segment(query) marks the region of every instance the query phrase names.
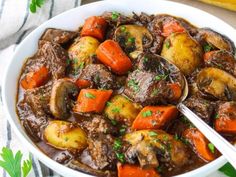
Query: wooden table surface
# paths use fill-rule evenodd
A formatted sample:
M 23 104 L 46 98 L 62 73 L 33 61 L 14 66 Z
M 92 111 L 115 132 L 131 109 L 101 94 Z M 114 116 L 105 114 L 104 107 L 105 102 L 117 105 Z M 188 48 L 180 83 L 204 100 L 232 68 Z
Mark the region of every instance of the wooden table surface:
M 179 2 L 185 4 L 190 5 L 194 7 L 198 8 L 216 16 L 232 26 L 236 29 L 236 12 L 228 10 L 214 6 L 203 3 L 196 0 L 172 0 L 170 1 Z M 82 0 L 82 4 L 85 4 L 97 1 L 99 0 Z

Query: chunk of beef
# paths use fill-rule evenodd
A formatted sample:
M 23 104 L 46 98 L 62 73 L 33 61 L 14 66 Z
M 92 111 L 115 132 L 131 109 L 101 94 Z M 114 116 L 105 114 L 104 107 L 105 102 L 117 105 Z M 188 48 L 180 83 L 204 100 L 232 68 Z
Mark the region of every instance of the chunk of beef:
M 77 33 L 72 31 L 61 30 L 61 29 L 48 28 L 43 34 L 40 39 L 41 40 L 43 40 L 55 43 L 62 45 L 63 45 L 75 38 L 77 35 Z
M 162 103 L 166 103 L 166 99 L 168 96 L 170 92 L 170 90 L 165 81 L 159 81 L 155 80 L 155 75 L 157 74 L 144 71 L 138 69 L 129 74 L 127 80 L 125 87 L 124 94 L 126 95 L 135 102 L 140 103 L 144 105 L 148 105 L 153 104 L 160 102 Z
M 21 78 L 24 78 L 27 73 L 36 71 L 37 70 L 43 66 L 47 67 L 49 70 L 50 75 L 52 76 L 49 80 L 53 79 L 53 80 L 61 78 L 65 76 L 66 66 L 66 60 L 68 59 L 68 55 L 67 53 L 60 45 L 46 41 L 41 41 L 40 43 L 40 47 L 37 53 L 33 56 L 27 59 L 22 71 L 23 71 Z
M 90 167 L 84 163 L 83 163 L 78 160 L 73 160 L 68 164 L 68 168 L 69 167 L 73 169 L 87 173 L 100 177 L 117 177 L 117 175 L 115 171 L 103 170 L 94 169 Z
M 141 54 L 138 58 L 138 62 L 135 66 L 136 70 L 129 74 L 126 83 L 124 93 L 135 102 L 141 103 L 145 105 L 160 103 L 166 103 L 171 101 L 174 96 L 174 94 L 169 85 L 171 83 L 179 83 L 181 87 L 184 85 L 183 77 L 178 69 L 173 65 L 169 63 L 164 59 L 157 55 L 149 54 Z
M 116 12 L 104 12 L 102 15 L 103 18 L 107 21 L 109 25 L 116 27 L 123 24 L 130 24 L 134 23 L 134 19 L 130 17 L 126 16 Z M 118 18 L 114 18 L 115 15 Z
M 193 96 L 192 96 L 185 101 L 185 105 L 189 108 L 194 112 L 208 124 L 211 125 L 212 123 L 212 122 L 211 118 L 214 111 L 214 104 L 213 104 L 209 101 L 199 97 Z
M 98 169 L 115 169 L 116 163 L 117 162 L 115 153 L 113 149 L 113 145 L 114 139 L 111 135 L 107 134 L 99 134 L 95 137 L 92 137 L 88 138 L 88 150 L 90 154 Z
M 153 20 L 155 16 L 153 15 L 149 15 L 143 12 L 142 11 L 140 15 L 139 15 L 133 12 L 133 18 L 135 19 L 136 23 L 137 23 L 141 25 L 147 26 L 148 24 L 149 23 Z
M 79 77 L 81 79 L 90 81 L 91 83 L 90 87 L 92 88 L 97 87 L 95 88 L 110 89 L 116 88 L 116 84 L 114 84 L 115 78 L 114 76 L 104 65 L 100 64 L 90 64 L 86 66 Z
M 43 60 L 45 60 L 49 69 L 52 74 L 53 79 L 57 79 L 61 78 L 65 76 L 66 66 L 66 60 L 68 59 L 68 55 L 66 51 L 59 45 L 55 43 L 53 43 L 46 41 L 40 41 L 40 47 L 38 52 L 37 55 L 42 56 Z
M 118 129 L 111 124 L 110 120 L 109 120 L 102 116 L 98 115 L 92 115 L 89 117 L 80 117 L 80 120 L 78 121 L 81 127 L 91 136 L 97 136 L 97 134 L 112 134 L 114 135 L 118 134 Z
M 236 77 L 236 60 L 232 54 L 224 50 L 220 50 L 216 51 L 213 51 L 208 59 L 208 60 L 205 61 L 205 66 L 210 67 L 215 67 L 224 70 L 229 73 Z
M 89 117 L 81 117 L 79 121 L 78 122 L 81 127 L 87 132 L 88 136 L 88 148 L 87 150 L 91 158 L 89 165 L 91 167 L 95 169 L 115 169 L 116 159 L 115 153 L 113 149 L 114 136 L 112 135 L 117 135 L 118 133 L 118 129 L 112 125 L 110 121 L 102 116 L 98 115 L 93 115 Z
M 23 100 L 21 100 L 17 106 L 18 110 L 18 114 L 20 118 L 23 122 L 23 124 L 26 130 L 31 136 L 35 141 L 39 141 L 41 137 L 41 130 L 47 123 L 50 113 L 49 107 L 49 103 L 51 92 L 51 83 L 47 83 L 49 84 L 33 89 L 26 90 L 24 96 Z
M 115 30 L 116 30 L 117 26 L 125 24 L 132 24 L 134 23 L 134 19 L 123 15 L 115 12 L 104 12 L 102 15 L 102 17 L 106 20 L 108 24 L 106 32 L 106 38 L 111 39 L 113 38 Z M 117 16 L 117 18 L 114 18 L 114 16 Z

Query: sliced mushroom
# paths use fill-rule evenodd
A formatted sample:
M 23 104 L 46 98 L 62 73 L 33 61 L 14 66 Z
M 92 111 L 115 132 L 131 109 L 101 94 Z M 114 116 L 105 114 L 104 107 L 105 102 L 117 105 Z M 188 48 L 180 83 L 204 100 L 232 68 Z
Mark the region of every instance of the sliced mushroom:
M 228 37 L 221 34 L 209 28 L 202 28 L 198 30 L 198 35 L 197 33 L 196 38 L 200 43 L 200 44 L 204 46 L 207 43 L 218 49 L 225 50 L 230 52 L 234 54 L 235 54 L 235 46 L 234 44 Z
M 76 96 L 78 93 L 78 89 L 76 85 L 72 82 L 66 79 L 60 79 L 56 81 L 53 86 L 51 95 L 50 100 L 50 110 L 54 117 L 60 119 L 64 119 L 68 118 L 70 113 L 71 103 L 70 96 Z
M 134 25 L 123 25 L 119 27 L 118 27 L 115 32 L 115 40 L 118 41 L 121 46 L 125 51 L 125 52 L 129 53 L 130 57 L 135 58 L 142 52 L 145 50 L 143 49 L 150 47 L 153 41 L 153 38 L 151 34 L 148 30 L 148 29 L 142 26 Z
M 227 51 L 223 50 L 216 50 L 211 52 L 208 59 L 206 60 L 205 61 L 205 66 L 209 67 L 213 67 L 221 69 L 231 74 L 235 77 L 236 77 L 236 60 L 233 55 L 233 54 Z
M 185 164 L 188 160 L 189 155 L 187 151 L 186 146 L 180 141 L 176 140 L 169 134 L 161 130 L 139 130 L 141 131 L 136 131 L 125 135 L 124 140 L 128 142 L 132 145 L 133 150 L 135 150 L 138 157 L 139 162 L 142 167 L 147 166 L 151 166 L 155 165 L 158 166 L 158 162 L 156 158 L 157 155 L 164 157 L 164 158 L 157 159 L 161 161 L 164 159 L 165 162 L 169 162 L 174 166 L 181 166 Z
M 205 94 L 206 94 L 213 98 L 226 101 L 236 100 L 236 78 L 224 71 L 216 68 L 210 67 L 208 68 L 202 69 L 199 73 L 197 77 L 197 85 L 199 90 Z

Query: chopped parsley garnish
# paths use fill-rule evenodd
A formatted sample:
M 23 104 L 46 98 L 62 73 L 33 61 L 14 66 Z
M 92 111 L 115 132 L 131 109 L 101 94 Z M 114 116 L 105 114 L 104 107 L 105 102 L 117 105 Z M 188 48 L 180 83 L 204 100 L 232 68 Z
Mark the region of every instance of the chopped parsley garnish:
M 132 89 L 136 92 L 140 91 L 139 90 L 138 82 L 137 82 L 133 79 L 132 79 L 128 81 L 128 86 L 131 87 L 132 87 Z
M 90 93 L 85 93 L 85 97 L 93 99 L 97 97 L 96 96 Z
M 215 117 L 215 119 L 218 119 L 219 118 L 219 114 L 216 114 Z
M 157 132 L 151 131 L 147 134 L 149 134 L 149 136 L 157 136 L 159 134 L 155 133 Z
M 144 62 L 147 62 L 148 61 L 148 57 L 145 56 L 144 58 Z
M 119 113 L 120 112 L 120 108 L 116 107 L 114 107 L 111 111 L 114 113 Z
M 112 103 L 108 101 L 106 102 L 106 106 L 110 106 Z
M 73 61 L 73 64 L 78 64 L 78 60 L 79 59 L 75 58 L 71 61 Z
M 119 132 L 122 136 L 126 131 L 126 126 L 124 125 L 123 124 L 119 131 Z
M 125 155 L 122 153 L 120 153 L 116 152 L 116 156 L 118 160 L 122 163 L 126 162 L 125 161 Z
M 168 77 L 168 74 L 160 74 L 156 76 L 155 77 L 154 79 L 157 81 L 164 80 Z
M 71 61 L 70 61 L 69 57 L 67 60 L 66 58 L 66 65 L 69 66 Z
M 117 125 L 117 121 L 113 119 L 111 121 L 112 125 L 115 125 L 113 126 Z
M 208 44 L 204 45 L 203 49 L 204 47 L 204 52 L 208 52 L 211 51 L 212 47 L 210 44 Z
M 118 150 L 121 149 L 122 145 L 122 143 L 120 139 L 116 139 L 114 142 L 113 147 L 114 150 Z
M 112 17 L 111 15 L 112 20 L 117 20 L 117 18 L 121 15 L 117 12 L 112 12 Z
M 79 65 L 79 68 L 82 69 L 84 68 L 85 64 L 85 62 L 81 62 Z
M 167 141 L 169 139 L 167 135 L 164 135 L 163 138 L 164 141 Z
M 152 111 L 150 110 L 148 110 L 142 113 L 143 118 L 144 117 L 147 117 L 152 115 Z
M 128 40 L 129 43 L 134 43 L 135 42 L 135 38 L 133 37 L 129 37 Z
M 208 146 L 209 150 L 213 153 L 215 152 L 215 146 L 211 143 L 209 143 Z
M 151 94 L 151 96 L 155 96 L 159 93 L 159 89 L 154 89 Z
M 189 141 L 185 138 L 182 137 L 180 140 L 185 144 L 189 144 Z
M 121 28 L 120 28 L 122 32 L 125 32 L 126 31 L 126 27 L 125 26 L 121 26 Z
M 168 50 L 170 47 L 170 41 L 168 39 L 165 43 L 165 46 Z
M 67 137 L 65 137 L 64 140 L 67 141 L 70 139 Z
M 95 75 L 94 80 L 95 83 L 99 83 L 100 82 L 100 78 L 99 75 Z
M 223 66 L 223 65 L 216 62 L 214 64 L 220 68 L 224 67 Z
M 180 139 L 177 133 L 176 135 L 175 133 L 174 138 L 175 140 L 179 140 Z
M 119 131 L 122 136 L 125 132 L 127 130 L 125 129 L 127 128 L 121 128 Z

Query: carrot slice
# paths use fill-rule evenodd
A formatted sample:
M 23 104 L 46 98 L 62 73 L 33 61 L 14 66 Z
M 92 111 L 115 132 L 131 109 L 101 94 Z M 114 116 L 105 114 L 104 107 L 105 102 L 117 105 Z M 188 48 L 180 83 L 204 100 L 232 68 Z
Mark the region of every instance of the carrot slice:
M 41 67 L 41 68 L 34 72 L 31 72 L 26 75 L 25 78 L 21 80 L 21 85 L 25 90 L 30 89 L 38 87 L 44 84 L 47 80 L 49 76 L 49 72 L 47 68 L 44 66 Z
M 171 33 L 178 32 L 184 32 L 185 30 L 178 22 L 174 21 L 170 21 L 169 23 L 165 23 L 163 26 L 162 32 L 163 30 L 162 34 L 164 37 L 168 37 Z
M 177 83 L 173 83 L 169 84 L 169 85 L 173 94 L 173 97 L 171 99 L 174 101 L 180 100 L 178 99 L 180 98 L 182 94 L 182 90 L 179 84 Z
M 112 93 L 112 90 L 106 90 L 88 89 L 82 89 L 79 94 L 78 99 L 77 97 L 77 102 L 73 109 L 74 112 L 94 112 L 98 113 L 102 111 L 104 108 L 106 103 L 110 97 Z
M 232 102 L 228 102 L 221 104 L 219 107 L 218 112 L 215 118 L 215 130 L 221 133 L 223 133 L 236 134 L 236 104 Z
M 118 43 L 112 40 L 107 40 L 100 44 L 96 51 L 97 56 L 100 61 L 112 69 L 112 71 L 118 74 L 124 74 L 129 70 L 131 69 L 132 65 L 132 64 L 129 58 L 122 50 Z
M 87 80 L 81 79 L 77 79 L 76 81 L 76 85 L 80 88 L 88 88 L 91 84 L 91 82 Z
M 172 106 L 147 106 L 143 108 L 134 121 L 132 125 L 132 129 L 138 130 L 145 129 L 157 129 L 164 126 L 167 123 L 172 119 L 176 118 L 178 114 L 178 111 L 176 107 L 171 105 Z
M 101 42 L 104 38 L 104 36 L 107 25 L 107 23 L 105 19 L 99 16 L 94 16 L 90 17 L 86 19 L 82 29 L 81 32 L 81 36 L 91 36 L 96 38 L 100 40 Z
M 118 177 L 160 177 L 160 176 L 156 171 L 156 170 L 152 168 L 148 169 L 143 169 L 140 167 L 136 165 L 125 164 L 123 165 L 119 163 L 118 163 L 117 167 L 118 171 Z
M 206 137 L 198 130 L 195 128 L 188 128 L 190 129 L 186 129 L 183 133 L 183 137 L 187 139 L 190 144 L 194 147 L 194 149 L 198 155 L 200 157 L 206 161 L 211 161 L 215 159 L 215 154 L 210 151 L 209 147 L 208 147 L 210 143 Z

